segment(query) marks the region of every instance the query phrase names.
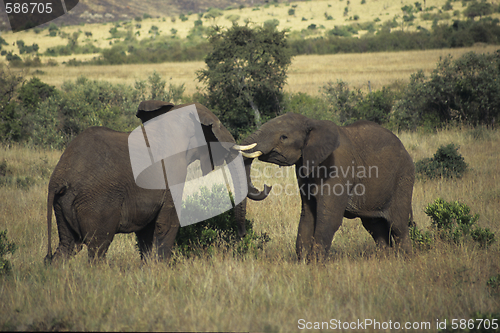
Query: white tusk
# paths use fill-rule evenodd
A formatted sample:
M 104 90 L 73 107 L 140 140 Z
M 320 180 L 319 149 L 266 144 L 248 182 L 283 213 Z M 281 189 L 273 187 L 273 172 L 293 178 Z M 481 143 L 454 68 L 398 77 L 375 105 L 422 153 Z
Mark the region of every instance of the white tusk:
M 262 155 L 262 152 L 260 151 L 255 151 L 257 152 L 250 153 L 242 152 L 242 155 L 247 158 L 254 158 L 258 157 Z
M 253 143 L 253 144 L 242 146 L 238 145 L 234 145 L 231 147 L 232 149 L 240 151 L 247 150 L 254 148 L 257 144 L 258 143 Z

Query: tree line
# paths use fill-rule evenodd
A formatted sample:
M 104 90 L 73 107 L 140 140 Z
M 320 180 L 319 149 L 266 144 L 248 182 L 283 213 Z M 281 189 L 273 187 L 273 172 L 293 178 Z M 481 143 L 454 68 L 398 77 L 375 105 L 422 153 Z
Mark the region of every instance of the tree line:
M 26 82 L 22 72 L 12 70 L 4 66 L 0 68 L 0 142 L 16 142 L 45 147 L 62 148 L 76 135 L 89 126 L 100 125 L 123 131 L 131 130 L 140 124 L 135 115 L 137 105 L 144 99 L 158 99 L 176 103 L 199 102 L 210 108 L 237 139 L 243 138 L 265 121 L 287 112 L 295 112 L 317 119 L 327 119 L 343 125 L 362 119 L 371 120 L 391 129 L 414 130 L 422 126 L 431 129 L 454 123 L 494 126 L 498 125 L 500 112 L 500 51 L 489 54 L 468 53 L 457 59 L 449 57 L 440 60 L 432 73 L 427 77 L 422 71 L 412 74 L 408 83 L 397 83 L 367 94 L 343 81 L 330 82 L 321 88 L 321 96 L 313 96 L 302 93 L 285 93 L 283 89 L 292 57 L 291 47 L 284 32 L 268 27 L 253 28 L 236 25 L 228 29 L 214 30 L 209 38 L 212 51 L 206 58 L 207 69 L 198 72 L 198 80 L 205 86 L 190 97 L 185 95 L 183 86 L 170 85 L 156 72 L 143 81 L 136 81 L 133 86 L 90 80 L 83 76 L 73 81 L 65 82 L 59 90 L 35 77 Z

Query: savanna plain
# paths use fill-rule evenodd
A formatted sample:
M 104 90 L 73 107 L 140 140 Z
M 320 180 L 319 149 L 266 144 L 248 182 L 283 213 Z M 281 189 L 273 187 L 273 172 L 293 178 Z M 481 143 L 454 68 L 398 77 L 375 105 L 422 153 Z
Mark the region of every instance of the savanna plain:
M 486 248 L 472 243 L 451 244 L 437 240 L 427 249 L 414 248 L 413 254 L 405 255 L 378 250 L 359 220 L 346 220 L 334 237 L 330 257 L 324 263 L 298 263 L 295 253 L 295 241 L 300 213 L 300 200 L 293 168 L 281 168 L 262 163 L 254 163 L 253 178 L 256 186 L 273 185 L 272 193 L 265 201 L 248 203 L 248 218 L 253 220 L 254 231 L 267 233 L 271 240 L 260 250 L 248 255 L 236 255 L 231 251 L 216 250 L 210 255 L 188 258 L 177 255 L 169 262 L 141 262 L 133 234 L 116 236 L 104 262 L 87 263 L 86 248 L 71 260 L 47 267 L 42 260 L 47 252 L 46 200 L 48 180 L 62 152 L 5 144 L 0 147 L 0 163 L 7 162 L 1 171 L 17 178 L 30 177 L 30 186 L 3 184 L 0 188 L 0 230 L 8 230 L 7 238 L 18 245 L 17 252 L 6 257 L 12 264 L 12 274 L 0 278 L 0 330 L 179 331 L 244 331 L 289 332 L 301 329 L 305 323 L 383 322 L 382 326 L 356 326 L 348 331 L 396 331 L 396 322 L 403 329 L 408 322 L 415 331 L 437 331 L 437 321 L 472 318 L 475 313 L 491 314 L 500 312 L 500 286 L 488 282 L 500 277 L 500 241 Z M 495 129 L 452 126 L 434 131 L 396 132 L 415 162 L 432 156 L 440 146 L 455 142 L 470 169 L 461 179 L 416 180 L 413 193 L 413 215 L 418 228 L 425 230 L 430 227 L 431 220 L 424 212 L 425 207 L 439 197 L 447 201 L 459 201 L 468 205 L 473 213 L 480 214 L 479 225 L 490 230 L 500 237 L 499 209 L 500 201 L 500 133 Z M 451 54 L 456 58 L 467 51 L 494 52 L 498 47 L 477 45 L 467 49 L 401 52 L 353 55 L 303 56 L 295 58 L 289 70 L 288 91 L 318 94 L 323 84 L 340 79 L 365 90 L 369 80 L 375 90 L 399 80 L 408 80 L 410 74 L 422 69 L 429 73 L 441 56 Z M 196 91 L 195 71 L 202 68 L 203 62 L 147 65 L 87 66 L 83 68 L 57 67 L 41 78 L 45 82 L 59 86 L 63 79 L 73 79 L 82 74 L 91 78 L 131 84 L 137 79 L 143 80 L 155 70 L 176 84 L 185 83 L 187 95 Z M 58 240 L 57 228 L 54 222 L 51 231 L 54 249 Z
M 330 257 L 325 263 L 297 263 L 294 246 L 300 211 L 300 199 L 297 194 L 293 169 L 273 167 L 260 162 L 253 171 L 255 184 L 260 187 L 265 183 L 275 186 L 269 198 L 261 202 L 250 202 L 248 214 L 257 232 L 265 232 L 272 238 L 256 255 L 234 256 L 232 252 L 217 250 L 211 255 L 186 259 L 177 255 L 170 263 L 155 262 L 141 263 L 133 235 L 117 235 L 110 248 L 105 262 L 88 264 L 85 249 L 69 261 L 46 267 L 43 262 L 47 247 L 46 198 L 48 178 L 61 153 L 14 146 L 0 148 L 0 160 L 9 161 L 9 172 L 17 176 L 28 175 L 34 177 L 34 185 L 28 188 L 4 186 L 0 188 L 0 230 L 8 229 L 8 239 L 18 244 L 18 250 L 7 258 L 13 265 L 12 274 L 0 279 L 0 327 L 5 330 L 206 331 L 253 331 L 288 332 L 298 330 L 301 319 L 307 322 L 323 322 L 335 319 L 345 323 L 368 319 L 382 323 L 409 322 L 416 327 L 430 323 L 432 332 L 436 330 L 436 320 L 468 319 L 475 312 L 494 313 L 499 311 L 500 291 L 488 285 L 488 281 L 500 272 L 498 242 L 486 249 L 471 243 L 456 245 L 437 241 L 428 249 L 414 249 L 414 253 L 407 256 L 379 251 L 359 220 L 346 220 L 334 237 Z M 480 133 L 470 128 L 450 128 L 431 133 L 397 133 L 414 160 L 431 156 L 439 146 L 452 142 L 460 144 L 460 151 L 471 169 L 461 180 L 416 180 L 413 196 L 414 219 L 420 229 L 426 229 L 431 223 L 423 211 L 426 205 L 439 197 L 449 201 L 458 200 L 470 206 L 473 213 L 480 214 L 479 224 L 499 234 L 499 218 L 500 188 L 499 183 L 500 135 L 498 131 L 482 129 Z M 52 238 L 57 240 L 57 230 L 53 224 Z M 379 331 L 373 327 L 362 327 L 368 331 Z

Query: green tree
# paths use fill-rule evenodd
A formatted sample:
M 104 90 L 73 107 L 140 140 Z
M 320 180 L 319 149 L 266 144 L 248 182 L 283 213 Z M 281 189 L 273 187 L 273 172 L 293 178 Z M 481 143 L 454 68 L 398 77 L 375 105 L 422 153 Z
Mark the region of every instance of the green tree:
M 24 79 L 24 73 L 15 73 L 0 65 L 0 141 L 6 142 L 4 141 L 18 140 L 22 134 L 22 127 L 19 112 L 19 106 L 16 100 L 16 96 L 17 88 Z
M 208 19 L 212 19 L 215 23 L 215 20 L 219 17 L 223 15 L 222 11 L 220 9 L 214 8 L 210 8 L 207 12 L 204 17 Z
M 468 7 L 463 11 L 464 16 L 474 19 L 477 16 L 481 17 L 485 15 L 488 15 L 493 13 L 493 6 L 489 3 L 485 2 L 487 1 L 482 0 L 481 2 L 474 1 L 468 5 Z
M 282 112 L 281 104 L 283 97 L 283 88 L 287 76 L 286 72 L 291 62 L 292 55 L 287 43 L 284 31 L 278 31 L 273 27 L 257 27 L 253 29 L 247 25 L 241 26 L 236 24 L 226 30 L 215 28 L 209 36 L 209 42 L 212 46 L 212 50 L 205 59 L 208 68 L 197 72 L 199 82 L 206 82 L 208 104 L 231 132 L 236 136 L 246 132 L 254 125 L 259 126 L 263 120 L 277 116 Z

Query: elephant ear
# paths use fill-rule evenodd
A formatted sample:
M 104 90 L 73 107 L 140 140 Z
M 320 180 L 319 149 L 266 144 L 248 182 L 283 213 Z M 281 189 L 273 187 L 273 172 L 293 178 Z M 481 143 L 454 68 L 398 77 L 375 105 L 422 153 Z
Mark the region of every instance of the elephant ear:
M 235 143 L 235 139 L 214 114 L 206 107 L 198 103 L 195 103 L 199 119 L 201 123 L 205 138 L 210 148 L 212 161 L 215 166 L 223 165 L 231 146 Z M 216 142 L 218 144 L 212 144 Z
M 302 152 L 303 168 L 305 168 L 305 176 L 309 175 L 312 172 L 313 168 L 319 166 L 333 151 L 339 147 L 339 133 L 338 126 L 330 122 L 324 121 L 311 120 L 308 125 L 308 132 L 305 144 Z
M 171 110 L 174 106 L 174 104 L 167 102 L 155 100 L 148 100 L 146 101 L 142 101 L 139 105 L 137 113 L 136 112 L 136 117 L 140 118 L 143 124 L 144 123 L 149 120 L 167 112 Z
M 198 103 L 195 103 L 200 121 L 205 127 L 204 128 L 205 137 L 207 138 L 207 141 L 216 141 L 222 142 L 235 143 L 235 139 L 231 134 L 224 126 L 216 116 L 206 107 Z

